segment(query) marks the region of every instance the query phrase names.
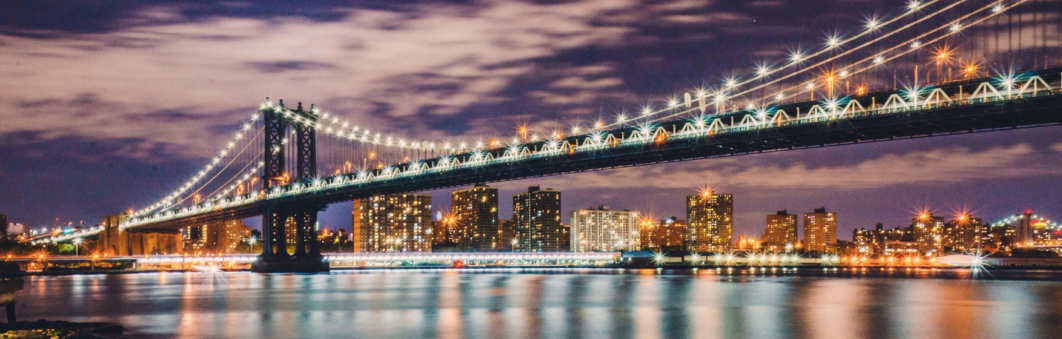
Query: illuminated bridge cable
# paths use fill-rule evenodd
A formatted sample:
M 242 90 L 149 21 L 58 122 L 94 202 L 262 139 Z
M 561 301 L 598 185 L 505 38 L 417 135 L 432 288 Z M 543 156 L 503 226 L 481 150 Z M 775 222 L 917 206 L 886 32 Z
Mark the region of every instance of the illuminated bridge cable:
M 997 0 L 990 4 L 963 16 L 959 19 L 954 20 L 950 23 L 939 27 L 923 34 L 916 38 L 910 39 L 889 49 L 890 51 L 911 45 L 910 43 L 935 32 L 950 28 L 952 23 L 958 22 L 978 13 L 992 8 L 1003 0 Z M 668 115 L 652 119 L 648 122 L 653 122 L 670 119 L 696 111 L 699 108 L 691 108 Z M 862 59 L 842 69 L 847 69 L 864 62 L 871 61 L 881 56 L 880 54 Z M 881 62 L 874 61 L 877 64 L 881 64 L 885 62 L 890 61 L 912 52 L 917 49 L 910 49 Z M 849 71 L 851 75 L 860 73 L 878 65 L 874 65 L 855 71 Z M 993 15 L 966 25 L 968 27 L 986 20 Z M 756 89 L 751 89 L 736 94 L 735 97 L 746 94 Z M 784 91 L 787 92 L 792 89 L 801 86 L 801 83 L 790 87 Z M 1021 0 L 1009 7 L 1012 7 L 1029 0 Z M 812 68 L 805 68 L 793 74 L 802 73 Z M 942 40 L 946 36 L 935 39 L 930 43 Z M 709 117 L 720 114 L 726 114 L 729 112 L 720 112 L 709 116 Z M 816 67 L 821 66 L 822 63 L 814 65 Z M 774 83 L 783 79 L 779 79 L 771 82 Z M 843 55 L 850 53 L 850 51 L 846 51 Z M 790 95 L 785 97 L 787 98 L 794 96 Z M 880 39 L 875 39 L 874 42 L 878 41 Z
M 236 142 L 240 141 L 246 133 L 249 130 L 256 124 L 260 116 L 258 112 L 254 112 L 251 116 L 250 120 L 241 127 L 236 133 L 234 140 L 230 141 L 219 153 L 216 157 L 188 181 L 164 198 L 152 205 L 133 213 L 132 216 L 139 216 L 144 215 L 168 206 L 168 204 L 178 198 L 180 194 L 185 192 L 192 187 L 203 178 L 222 160 L 230 154 L 229 152 Z
M 967 14 L 944 25 L 898 44 L 890 48 L 876 54 L 851 63 L 843 67 L 851 75 L 860 74 L 870 69 L 880 67 L 880 65 L 899 58 L 947 38 L 952 36 L 957 32 L 950 32 L 927 42 L 922 43 L 922 47 L 916 48 L 911 48 L 889 57 L 884 57 L 890 52 L 906 47 L 910 47 L 912 43 L 921 42 L 921 39 L 940 31 L 947 29 L 952 29 L 954 24 L 962 24 L 964 20 L 981 12 L 992 9 L 993 3 L 974 12 Z M 803 94 L 792 91 L 802 86 L 801 84 L 796 84 L 782 90 L 784 94 L 782 98 L 776 98 L 772 103 L 791 98 Z M 966 27 L 974 26 L 993 17 L 997 17 L 997 13 L 990 13 L 989 15 L 981 19 L 963 24 Z M 1011 7 L 1016 6 L 1021 3 L 1029 0 L 1023 0 L 1011 5 Z M 866 63 L 872 63 L 862 68 L 856 68 L 860 65 Z M 755 100 L 762 100 L 770 97 L 766 96 Z
M 239 155 L 243 154 L 246 149 L 252 145 L 257 143 L 257 138 L 261 135 L 264 130 L 264 127 L 259 129 L 255 136 L 249 139 L 249 142 L 246 143 L 237 154 L 233 156 L 231 160 L 208 180 L 187 196 L 178 200 L 166 208 L 178 205 L 191 198 L 192 198 L 206 187 L 229 167 L 232 165 Z
M 788 73 L 784 76 L 759 85 L 735 95 L 727 95 L 727 91 L 752 82 L 766 78 L 785 69 L 785 67 L 780 67 L 773 70 L 762 72 L 763 76 L 758 76 L 740 83 L 735 82 L 726 84 L 723 88 L 712 93 L 701 91 L 696 95 L 696 99 L 703 100 L 711 96 L 732 98 L 765 88 L 808 71 L 814 70 L 818 67 L 844 56 L 853 53 L 893 35 L 897 34 L 918 24 L 943 13 L 969 0 L 958 0 L 954 3 L 889 32 L 857 47 L 846 50 L 814 65 L 800 68 Z M 915 14 L 918 10 L 939 1 L 932 1 L 925 4 L 920 4 L 915 8 L 911 8 L 904 14 L 883 23 L 877 24 L 859 34 L 839 42 L 833 45 L 839 46 L 874 32 L 879 28 L 897 21 L 907 16 Z M 835 50 L 836 47 L 828 47 L 810 55 L 792 59 L 786 66 L 798 65 L 804 61 Z M 698 107 L 647 120 L 647 122 L 654 122 L 672 118 L 699 110 Z M 647 117 L 671 111 L 678 106 L 677 100 L 673 100 L 663 109 L 655 111 L 644 112 L 643 116 Z M 602 125 L 599 129 L 605 129 L 622 125 L 621 122 Z

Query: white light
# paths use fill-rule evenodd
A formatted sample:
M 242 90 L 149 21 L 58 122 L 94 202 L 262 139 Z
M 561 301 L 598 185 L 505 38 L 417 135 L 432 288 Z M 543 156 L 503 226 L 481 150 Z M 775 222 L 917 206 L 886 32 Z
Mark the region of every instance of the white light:
M 813 82 L 810 82 L 805 85 L 805 87 L 806 89 L 811 90 L 815 87 Z
M 732 88 L 736 86 L 737 85 L 737 81 L 735 78 L 731 77 L 726 79 L 726 87 L 728 88 Z
M 766 64 L 760 64 L 762 65 L 758 65 L 756 71 L 756 75 L 761 78 L 767 76 L 767 75 L 770 71 L 769 67 L 766 66 Z
M 875 31 L 881 27 L 881 22 L 876 18 L 872 18 L 868 19 L 864 27 L 869 31 Z
M 849 76 L 849 72 L 846 70 L 841 70 L 838 75 L 839 77 L 844 78 Z
M 1002 12 L 1005 10 L 1005 6 L 1001 3 L 1000 4 L 996 4 L 992 9 L 992 12 L 997 14 Z
M 913 49 L 917 49 L 921 47 L 922 45 L 921 41 L 915 40 L 917 41 L 912 42 L 910 46 L 912 50 Z
M 652 114 L 652 111 L 650 107 L 645 107 L 644 109 L 643 107 L 642 114 L 644 116 L 648 116 Z
M 918 10 L 922 5 L 921 1 L 917 0 L 910 0 L 908 3 L 907 8 L 912 11 Z
M 840 37 L 835 34 L 828 37 L 827 36 L 826 42 L 826 46 L 830 49 L 834 49 L 840 46 L 840 45 L 842 41 Z
M 790 61 L 795 64 L 795 63 L 799 63 L 803 61 L 805 57 L 800 51 L 795 51 L 790 54 Z
M 953 23 L 950 27 L 950 31 L 953 33 L 957 33 L 959 32 L 963 29 L 963 25 L 961 23 L 955 22 L 957 23 Z
M 874 64 L 878 65 L 882 64 L 885 60 L 885 58 L 884 57 L 879 55 L 874 58 L 873 61 Z

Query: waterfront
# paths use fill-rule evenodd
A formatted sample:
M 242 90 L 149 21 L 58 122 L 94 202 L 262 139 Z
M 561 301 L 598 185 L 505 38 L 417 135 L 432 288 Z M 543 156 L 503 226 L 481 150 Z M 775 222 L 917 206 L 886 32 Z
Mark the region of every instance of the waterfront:
M 758 274 L 678 270 L 538 269 L 498 269 L 490 270 L 366 270 L 307 275 L 287 274 L 266 275 L 244 272 L 155 273 L 26 277 L 26 288 L 20 294 L 20 318 L 112 322 L 126 326 L 131 337 L 248 337 L 281 338 L 308 337 L 402 338 L 423 337 L 456 338 L 932 338 L 1051 338 L 1062 329 L 1062 286 L 1057 273 L 1046 273 L 1053 281 L 997 280 L 1022 271 L 1000 271 L 971 281 L 968 270 L 921 271 L 912 278 L 841 278 L 866 276 L 870 273 L 801 269 L 800 274 L 764 271 Z

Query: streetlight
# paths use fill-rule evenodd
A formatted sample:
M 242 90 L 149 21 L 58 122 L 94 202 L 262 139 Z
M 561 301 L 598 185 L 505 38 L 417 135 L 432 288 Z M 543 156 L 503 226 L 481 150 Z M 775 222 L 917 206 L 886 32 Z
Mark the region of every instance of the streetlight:
M 79 247 L 83 240 L 82 238 L 76 238 L 72 241 L 75 246 L 75 256 L 78 256 L 79 254 Z

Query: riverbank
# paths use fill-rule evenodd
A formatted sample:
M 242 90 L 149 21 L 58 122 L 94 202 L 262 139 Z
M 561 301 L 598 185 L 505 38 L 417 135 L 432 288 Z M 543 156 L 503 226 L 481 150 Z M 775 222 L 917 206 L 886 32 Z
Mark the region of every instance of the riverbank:
M 41 319 L 33 322 L 23 321 L 0 324 L 0 338 L 20 338 L 35 339 L 39 338 L 46 339 L 56 338 L 61 339 L 80 339 L 113 338 L 121 336 L 124 331 L 123 326 L 109 323 L 82 323 L 62 321 L 50 321 Z

